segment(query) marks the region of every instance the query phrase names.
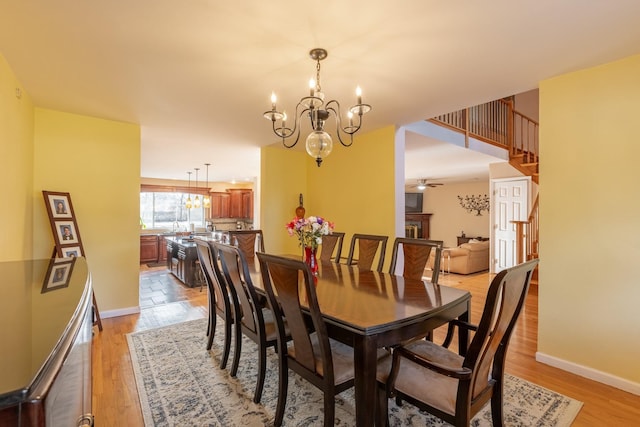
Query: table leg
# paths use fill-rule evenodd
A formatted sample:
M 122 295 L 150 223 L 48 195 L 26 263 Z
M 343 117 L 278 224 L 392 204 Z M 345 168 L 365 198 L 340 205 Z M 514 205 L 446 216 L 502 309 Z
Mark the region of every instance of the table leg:
M 365 427 L 373 426 L 374 422 L 377 386 L 376 381 L 377 355 L 377 344 L 375 339 L 370 336 L 357 336 L 354 345 L 355 390 L 356 425 Z
M 459 344 L 458 342 L 459 353 L 461 356 L 465 356 L 469 345 L 469 331 L 465 328 L 458 328 L 458 332 Z M 466 312 L 459 316 L 459 320 L 466 322 L 470 322 L 471 301 L 469 300 L 467 303 L 467 308 Z

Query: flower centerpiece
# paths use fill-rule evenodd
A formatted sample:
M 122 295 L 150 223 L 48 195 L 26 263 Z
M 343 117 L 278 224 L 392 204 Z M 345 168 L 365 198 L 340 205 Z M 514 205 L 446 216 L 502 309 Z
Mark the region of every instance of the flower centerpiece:
M 291 237 L 297 235 L 300 246 L 304 248 L 305 252 L 305 260 L 310 266 L 313 273 L 317 273 L 318 267 L 316 257 L 317 248 L 322 242 L 322 236 L 331 234 L 334 227 L 334 224 L 321 217 L 311 216 L 305 218 L 295 218 L 286 225 L 287 231 Z

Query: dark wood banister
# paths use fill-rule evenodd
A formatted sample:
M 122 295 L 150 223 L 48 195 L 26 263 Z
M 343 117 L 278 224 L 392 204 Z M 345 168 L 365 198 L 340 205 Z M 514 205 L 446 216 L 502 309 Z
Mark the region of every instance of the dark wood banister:
M 429 119 L 429 121 L 461 133 L 465 134 L 465 146 L 469 148 L 469 138 L 473 138 L 498 147 L 508 150 L 511 163 L 524 173 L 533 177 L 537 183 L 537 165 L 539 161 L 539 123 L 531 118 L 515 110 L 511 100 L 501 99 L 494 101 L 445 114 Z M 535 166 L 535 170 L 531 169 L 522 170 L 521 165 L 525 168 Z
M 510 221 L 516 225 L 516 255 L 517 263 L 519 264 L 527 260 L 533 259 L 538 257 L 539 249 L 539 193 L 534 202 L 527 220 L 525 221 Z

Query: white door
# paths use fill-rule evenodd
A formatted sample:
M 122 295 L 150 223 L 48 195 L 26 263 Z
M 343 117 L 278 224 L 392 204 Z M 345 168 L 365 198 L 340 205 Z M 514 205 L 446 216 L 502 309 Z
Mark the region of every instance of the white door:
M 516 225 L 510 221 L 526 220 L 528 216 L 530 177 L 523 178 L 500 180 L 492 180 L 492 203 L 493 221 L 492 228 L 493 232 L 492 241 L 492 255 L 491 272 L 497 273 L 504 269 L 514 266 L 517 262 L 516 251 Z

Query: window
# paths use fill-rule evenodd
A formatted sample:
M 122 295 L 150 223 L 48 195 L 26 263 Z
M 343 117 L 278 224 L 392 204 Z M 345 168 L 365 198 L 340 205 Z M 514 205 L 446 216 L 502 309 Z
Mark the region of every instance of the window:
M 185 206 L 186 201 L 190 194 L 178 192 L 156 192 L 140 191 L 140 213 L 141 223 L 147 228 L 161 228 L 186 231 L 190 230 L 190 224 L 194 224 L 195 227 L 205 227 L 205 212 L 203 207 L 187 209 Z M 191 194 L 192 201 L 195 200 L 195 195 Z

